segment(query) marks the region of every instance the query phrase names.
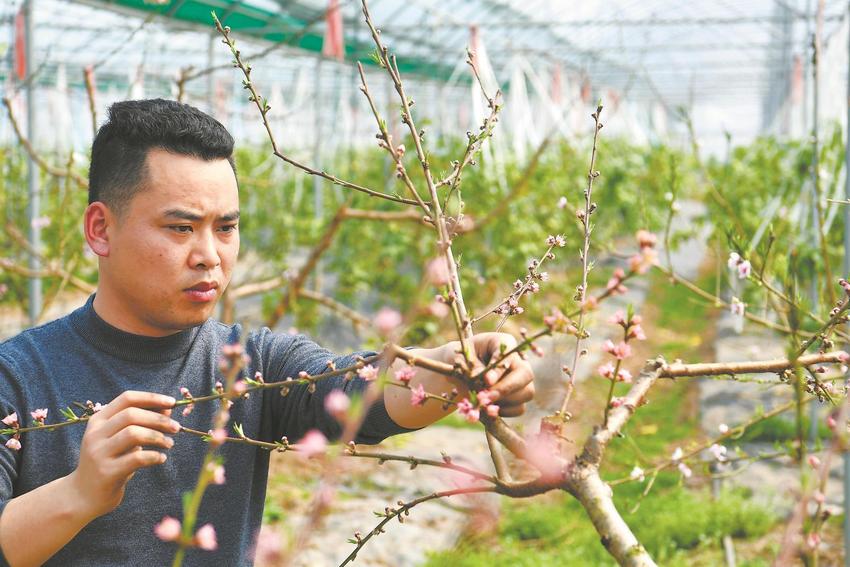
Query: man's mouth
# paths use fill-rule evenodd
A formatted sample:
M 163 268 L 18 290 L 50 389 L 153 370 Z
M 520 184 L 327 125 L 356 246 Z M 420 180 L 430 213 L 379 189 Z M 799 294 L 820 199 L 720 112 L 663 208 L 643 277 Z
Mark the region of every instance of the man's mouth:
M 186 290 L 188 291 L 207 291 L 218 288 L 218 283 L 214 281 L 212 282 L 202 282 L 191 287 Z
M 203 303 L 215 300 L 218 293 L 218 283 L 214 281 L 212 282 L 202 282 L 184 290 L 190 301 Z

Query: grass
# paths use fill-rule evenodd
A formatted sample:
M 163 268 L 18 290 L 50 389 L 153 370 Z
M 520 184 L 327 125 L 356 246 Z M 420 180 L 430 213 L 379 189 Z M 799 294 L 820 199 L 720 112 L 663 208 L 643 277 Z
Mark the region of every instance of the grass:
M 774 416 L 750 426 L 741 437 L 740 442 L 764 442 L 779 443 L 796 440 L 797 431 L 796 425 L 792 415 L 789 411 L 788 414 Z M 831 439 L 831 432 L 824 422 L 820 421 L 818 425 L 818 439 L 823 440 Z M 802 421 L 807 440 L 810 433 L 810 418 L 804 414 Z
M 589 525 L 579 504 L 571 498 L 560 498 L 558 502 L 530 505 L 524 502 L 506 502 L 498 536 L 480 540 L 469 540 L 449 552 L 434 554 L 429 559 L 426 567 L 500 567 L 552 565 L 612 565 L 616 564 L 600 544 L 598 535 Z M 665 565 L 693 566 L 692 550 L 710 546 L 727 532 L 735 537 L 759 537 L 766 533 L 773 523 L 767 511 L 752 506 L 741 493 L 727 493 L 715 502 L 705 493 L 692 491 L 679 487 L 666 488 L 664 498 L 650 498 L 633 514 L 627 515 L 627 520 L 658 563 Z
M 704 486 L 684 487 L 679 473 L 662 472 L 647 497 L 641 496 L 647 483 L 625 483 L 615 487 L 615 503 L 640 540 L 660 564 L 693 567 L 723 564 L 722 549 L 719 542 L 723 535 L 755 541 L 766 535 L 776 522 L 770 513 L 750 502 L 744 491 L 724 492 L 715 501 Z M 579 504 L 566 494 L 548 494 L 526 500 L 503 500 L 501 523 L 493 532 L 467 534 L 454 549 L 430 555 L 426 567 L 529 567 L 543 565 L 614 565 L 613 561 L 599 542 L 599 538 Z M 683 440 L 701 438 L 694 382 L 660 382 L 650 393 L 650 405 L 640 409 L 624 431 L 624 436 L 612 443 L 603 466 L 603 476 L 609 480 L 625 477 L 636 464 L 645 468 L 670 454 L 675 446 L 684 445 Z M 709 303 L 694 301 L 691 292 L 680 286 L 670 286 L 662 275 L 650 275 L 651 284 L 646 303 L 640 310 L 649 339 L 640 345 L 633 359 L 640 360 L 662 353 L 669 360 L 680 358 L 687 360 L 711 360 L 715 310 Z M 601 410 L 600 397 L 604 397 L 608 385 L 591 379 L 582 384 L 577 394 L 592 400 L 576 401 L 577 415 L 580 421 L 584 410 L 593 421 Z M 739 550 L 738 565 L 750 567 L 767 566 L 769 562 Z M 711 277 L 706 276 L 697 283 L 712 290 Z M 626 392 L 627 386 L 618 384 L 617 396 Z

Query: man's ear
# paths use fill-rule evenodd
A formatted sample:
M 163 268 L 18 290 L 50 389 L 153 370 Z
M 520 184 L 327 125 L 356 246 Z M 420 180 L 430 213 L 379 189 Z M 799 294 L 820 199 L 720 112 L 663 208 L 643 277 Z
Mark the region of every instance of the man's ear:
M 110 249 L 109 233 L 108 229 L 114 224 L 114 216 L 106 205 L 102 202 L 96 201 L 87 206 L 84 216 L 84 232 L 86 240 L 92 251 L 97 255 L 103 257 L 108 257 Z

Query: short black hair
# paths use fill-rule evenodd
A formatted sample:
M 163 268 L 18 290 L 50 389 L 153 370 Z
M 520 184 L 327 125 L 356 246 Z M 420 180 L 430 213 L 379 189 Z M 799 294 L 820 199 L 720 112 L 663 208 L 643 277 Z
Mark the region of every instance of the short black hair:
M 146 160 L 149 149 L 156 148 L 178 154 L 196 157 L 204 160 L 227 159 L 236 174 L 233 156 L 234 140 L 225 127 L 212 117 L 192 106 L 171 100 L 148 99 L 116 102 L 109 107 L 107 121 L 99 129 L 93 142 L 89 174 L 89 204 L 98 201 L 105 203 L 119 218 L 128 210 L 130 202 L 137 192 L 143 188 L 146 175 Z

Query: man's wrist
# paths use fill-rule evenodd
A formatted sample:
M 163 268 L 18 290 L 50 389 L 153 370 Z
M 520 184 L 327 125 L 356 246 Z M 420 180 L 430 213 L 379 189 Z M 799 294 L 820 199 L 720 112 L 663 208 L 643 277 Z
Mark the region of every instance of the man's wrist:
M 92 500 L 86 497 L 81 489 L 76 470 L 70 474 L 57 480 L 62 485 L 62 492 L 68 496 L 63 502 L 60 511 L 62 516 L 75 523 L 80 523 L 87 524 L 103 514 Z

